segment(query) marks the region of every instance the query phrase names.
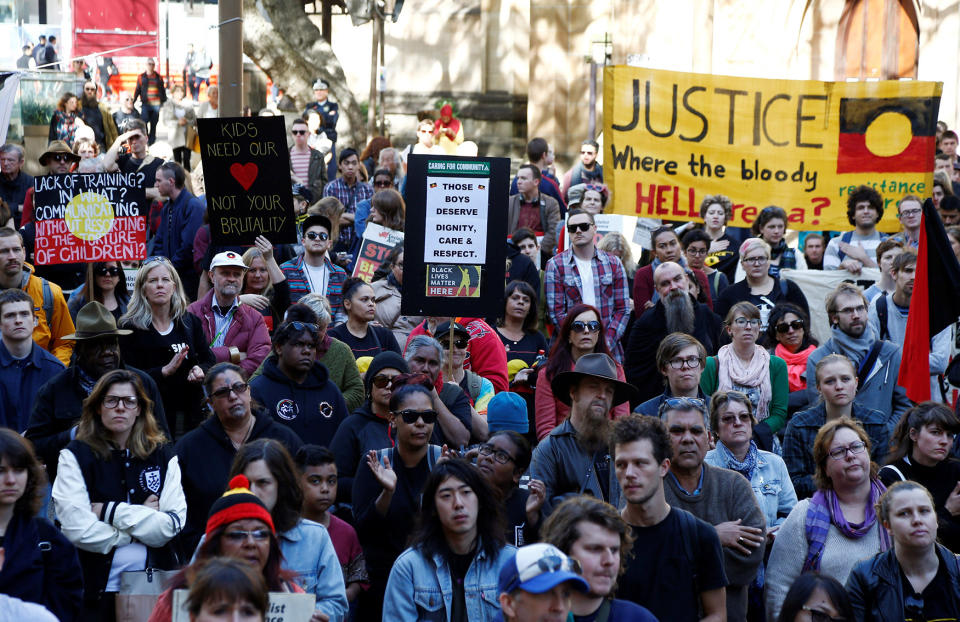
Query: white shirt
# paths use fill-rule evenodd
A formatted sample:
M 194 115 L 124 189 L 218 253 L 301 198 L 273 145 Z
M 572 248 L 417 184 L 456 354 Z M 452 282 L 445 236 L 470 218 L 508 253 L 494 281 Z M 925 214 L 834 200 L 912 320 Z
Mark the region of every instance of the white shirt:
M 592 263 L 592 259 L 582 260 L 574 254 L 573 256 L 581 278 L 582 287 L 581 294 L 583 303 L 591 306 L 598 307 L 596 297 L 596 293 Z
M 329 271 L 325 260 L 318 268 L 310 265 L 304 261 L 303 266 L 304 272 L 310 285 L 311 292 L 326 296 L 329 275 Z

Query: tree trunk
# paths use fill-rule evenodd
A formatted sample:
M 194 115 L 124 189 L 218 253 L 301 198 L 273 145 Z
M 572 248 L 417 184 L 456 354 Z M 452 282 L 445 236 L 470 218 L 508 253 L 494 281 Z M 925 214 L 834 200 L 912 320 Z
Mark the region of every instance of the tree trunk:
M 313 99 L 312 85 L 316 78 L 321 78 L 329 83 L 339 105 L 338 142 L 361 150 L 366 143 L 364 123 L 360 107 L 347 83 L 343 70 L 331 46 L 322 38 L 320 30 L 313 24 L 303 10 L 301 2 L 288 0 L 244 0 L 244 51 L 275 83 L 280 85 L 302 108 Z

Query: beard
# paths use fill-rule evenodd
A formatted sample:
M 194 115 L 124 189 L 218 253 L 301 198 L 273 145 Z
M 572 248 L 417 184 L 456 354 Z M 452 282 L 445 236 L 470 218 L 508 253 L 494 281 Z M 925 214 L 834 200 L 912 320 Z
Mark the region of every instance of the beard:
M 609 408 L 593 408 L 592 404 L 585 416 L 585 425 L 581 426 L 584 429 L 577 429 L 577 440 L 582 449 L 591 453 L 608 448 L 609 435 L 611 423 L 608 417 Z
M 679 332 L 693 335 L 695 324 L 695 313 L 692 301 L 688 293 L 678 290 L 673 290 L 663 300 L 666 321 L 667 333 Z
M 85 93 L 81 95 L 81 103 L 82 107 L 92 108 L 98 106 L 98 101 L 95 95 L 89 96 Z

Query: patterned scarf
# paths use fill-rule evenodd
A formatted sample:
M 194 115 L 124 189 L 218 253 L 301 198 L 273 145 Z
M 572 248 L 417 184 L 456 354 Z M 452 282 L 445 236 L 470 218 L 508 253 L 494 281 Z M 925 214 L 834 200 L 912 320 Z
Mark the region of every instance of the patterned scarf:
M 818 490 L 811 499 L 805 518 L 805 533 L 808 544 L 808 552 L 801 572 L 819 571 L 823 552 L 830 525 L 833 524 L 846 538 L 859 539 L 866 535 L 877 520 L 875 509 L 876 502 L 886 489 L 879 479 L 872 479 L 871 483 L 870 496 L 867 502 L 864 522 L 859 524 L 848 524 L 841 510 L 836 493 L 832 490 Z M 878 525 L 878 530 L 880 537 L 880 552 L 885 551 L 891 547 L 890 536 L 885 529 Z
M 751 439 L 749 449 L 743 461 L 739 461 L 730 450 L 723 442 L 717 441 L 716 448 L 723 461 L 723 467 L 737 472 L 744 476 L 748 481 L 752 481 L 752 477 L 757 465 L 758 449 L 754 441 Z
M 770 379 L 770 355 L 764 348 L 755 345 L 753 358 L 746 364 L 737 356 L 731 343 L 721 347 L 717 354 L 718 372 L 718 389 L 723 391 L 736 390 L 743 390 L 742 388 L 759 388 L 759 397 L 755 405 L 755 413 L 758 421 L 764 421 L 769 415 L 769 409 L 772 398 L 772 387 Z

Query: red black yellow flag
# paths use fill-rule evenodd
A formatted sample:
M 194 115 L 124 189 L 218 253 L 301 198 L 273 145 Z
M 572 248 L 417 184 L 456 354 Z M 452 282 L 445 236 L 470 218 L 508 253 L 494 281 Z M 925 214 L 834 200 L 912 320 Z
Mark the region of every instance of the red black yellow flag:
M 928 172 L 932 170 L 936 144 L 936 115 L 939 105 L 939 97 L 926 97 L 920 98 L 896 97 L 892 98 L 844 98 L 840 100 L 839 138 L 837 160 L 837 174 L 851 173 Z

